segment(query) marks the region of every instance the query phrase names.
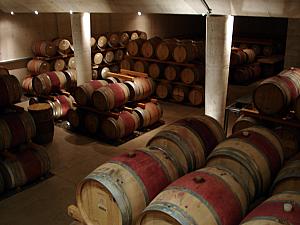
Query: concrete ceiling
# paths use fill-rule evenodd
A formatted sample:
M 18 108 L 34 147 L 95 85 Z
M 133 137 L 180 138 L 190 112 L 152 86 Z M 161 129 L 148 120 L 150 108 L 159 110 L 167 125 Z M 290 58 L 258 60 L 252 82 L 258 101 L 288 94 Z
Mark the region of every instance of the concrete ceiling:
M 200 0 L 0 0 L 0 10 L 8 13 L 13 10 L 16 13 L 32 13 L 35 9 L 42 13 L 50 13 L 54 12 L 59 13 L 72 11 L 77 12 L 108 13 L 135 13 L 139 11 L 146 13 L 173 14 L 200 14 L 208 12 Z M 278 17 L 295 18 L 300 18 L 300 0 L 206 0 L 207 3 L 212 10 L 212 14 L 228 15 L 251 16 Z

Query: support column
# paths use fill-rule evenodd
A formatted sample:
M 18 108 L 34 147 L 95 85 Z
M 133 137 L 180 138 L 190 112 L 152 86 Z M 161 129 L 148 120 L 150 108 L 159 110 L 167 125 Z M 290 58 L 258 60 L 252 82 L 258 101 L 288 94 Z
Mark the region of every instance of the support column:
M 229 69 L 232 38 L 234 17 L 232 16 L 208 15 L 206 21 L 206 66 L 205 72 L 206 76 L 205 81 L 205 114 L 210 116 L 214 118 L 223 126 L 224 120 L 227 92 Z
M 91 80 L 92 79 L 91 58 L 91 51 L 90 42 L 91 34 L 90 17 L 90 13 L 73 13 L 71 16 L 71 22 L 73 42 L 75 58 L 76 62 L 77 78 L 77 85 L 80 85 Z

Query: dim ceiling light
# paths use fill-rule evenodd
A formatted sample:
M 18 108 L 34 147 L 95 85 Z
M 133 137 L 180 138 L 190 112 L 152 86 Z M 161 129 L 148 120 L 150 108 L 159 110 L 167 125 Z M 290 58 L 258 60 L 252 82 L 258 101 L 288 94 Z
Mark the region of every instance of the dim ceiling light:
M 9 13 L 12 15 L 14 15 L 14 12 L 12 11 Z
M 70 10 L 70 14 L 73 14 L 73 12 L 74 11 Z
M 34 12 L 35 15 L 38 15 L 39 13 L 36 9 Z
M 140 11 L 138 11 L 137 15 L 140 16 L 142 15 L 142 12 Z

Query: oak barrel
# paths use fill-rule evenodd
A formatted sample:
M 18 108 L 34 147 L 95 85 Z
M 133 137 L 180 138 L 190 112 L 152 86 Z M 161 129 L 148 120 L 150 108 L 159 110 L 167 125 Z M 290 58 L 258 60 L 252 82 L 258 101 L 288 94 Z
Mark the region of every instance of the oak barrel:
M 281 73 L 276 76 L 267 79 L 262 82 L 255 90 L 253 94 L 253 101 L 258 111 L 264 114 L 270 115 L 279 114 L 288 111 L 290 106 L 296 99 L 300 93 L 300 71 L 295 68 L 291 68 L 281 72 Z
M 179 120 L 172 124 L 166 127 L 152 138 L 149 141 L 147 145 L 160 147 L 164 149 L 168 149 L 172 155 L 174 155 L 180 163 L 185 173 L 189 172 L 204 166 L 205 164 L 206 158 L 213 149 L 217 144 L 225 139 L 225 135 L 223 129 L 216 120 L 208 116 L 203 115 L 198 117 L 192 117 Z
M 49 41 L 45 41 L 41 40 L 42 41 L 35 41 L 32 45 L 32 50 L 35 56 L 36 56 L 52 57 L 56 55 L 56 48 L 55 44 Z
M 111 33 L 109 34 L 107 40 L 108 38 L 108 45 L 113 48 L 118 47 L 120 42 L 120 37 L 118 33 Z
M 122 32 L 120 35 L 119 39 L 120 41 L 120 45 L 124 47 L 126 47 L 129 42 L 130 38 L 129 34 L 127 33 L 129 32 Z
M 88 105 L 89 105 L 93 102 L 91 100 L 93 92 L 99 88 L 107 85 L 108 84 L 107 81 L 101 80 L 91 80 L 91 81 L 79 86 L 75 89 L 74 96 L 76 103 L 83 106 Z
M 47 101 L 50 105 L 52 109 L 54 118 L 56 119 L 63 118 L 65 117 L 70 109 L 74 108 L 73 104 L 75 101 L 71 94 L 68 96 L 64 95 L 58 95 L 53 97 L 54 99 L 54 101 L 49 100 Z
M 48 173 L 51 167 L 50 159 L 47 153 L 45 148 L 39 145 L 32 144 L 22 147 L 16 150 L 15 158 L 11 159 L 1 160 L 0 163 L 0 172 L 3 176 L 6 189 L 12 189 L 23 185 L 31 182 L 35 180 Z
M 27 64 L 27 67 L 28 71 L 35 75 L 45 73 L 49 71 L 50 71 L 50 64 L 48 62 L 41 60 L 35 59 L 30 60 Z
M 93 60 L 91 61 L 95 64 L 98 65 L 102 63 L 103 59 L 103 54 L 99 52 L 100 53 L 95 53 L 92 57 Z
M 191 40 L 182 40 L 184 41 L 177 42 L 172 54 L 173 55 L 173 59 L 177 62 L 182 63 L 191 61 L 197 58 L 198 56 L 197 54 L 198 50 L 196 44 L 195 46 Z
M 138 60 L 134 62 L 133 69 L 135 71 L 143 73 L 148 73 L 148 71 L 149 63 L 144 61 Z
M 117 49 L 114 53 L 114 60 L 117 61 L 121 61 L 124 57 L 124 51 L 121 49 Z
M 177 102 L 182 102 L 188 98 L 189 90 L 189 88 L 185 86 L 174 86 L 173 88 L 172 95 L 173 99 Z
M 77 107 L 77 109 L 71 109 L 68 111 L 67 118 L 68 122 L 70 123 L 72 128 L 77 129 L 82 128 L 84 127 L 84 123 L 83 118 L 85 117 L 85 113 L 81 110 L 80 111 Z
M 157 84 L 156 91 L 156 96 L 161 99 L 165 99 L 172 96 L 172 85 L 170 83 L 166 82 L 161 82 Z
M 163 225 L 185 225 L 189 224 L 198 225 L 229 225 L 238 224 L 242 219 L 247 209 L 248 201 L 242 186 L 237 182 L 231 174 L 224 170 L 211 167 L 207 167 L 194 172 L 193 172 L 182 177 L 172 183 L 155 198 L 146 208 L 138 219 L 137 225 L 150 225 L 154 224 Z
M 178 79 L 180 74 L 180 68 L 177 66 L 169 65 L 165 67 L 164 72 L 164 76 L 167 80 L 172 81 L 174 81 Z
M 232 130 L 232 134 L 233 134 L 243 129 L 248 128 L 254 126 L 260 125 L 260 122 L 256 119 L 252 117 L 244 116 L 246 115 L 241 115 L 235 122 L 233 125 Z
M 37 104 L 33 104 L 28 107 L 28 111 L 31 115 L 34 120 L 36 128 L 36 134 L 34 138 L 33 136 L 33 141 L 38 144 L 47 144 L 53 141 L 54 131 L 53 111 L 50 105 L 46 103 L 35 103 Z
M 300 155 L 299 153 L 296 155 L 288 161 L 286 161 L 284 165 L 278 174 L 272 185 L 271 190 L 272 195 L 288 191 L 289 192 L 294 191 L 296 192 L 300 190 Z
M 97 45 L 99 49 L 104 49 L 107 45 L 108 40 L 106 36 L 107 35 L 103 35 L 99 36 L 99 37 L 97 41 Z
M 201 73 L 200 69 L 196 68 L 185 67 L 180 73 L 180 78 L 183 83 L 188 84 L 192 84 L 201 81 L 201 83 L 204 83 L 204 77 Z
M 1 75 L 0 78 L 0 107 L 11 105 L 20 101 L 22 95 L 22 91 L 21 86 L 17 78 L 13 75 Z
M 242 49 L 238 48 L 232 48 L 231 51 L 230 61 L 230 65 L 240 65 L 246 63 L 247 59 L 247 55 L 246 54 Z
M 296 225 L 300 224 L 300 192 L 287 192 L 285 193 L 278 194 L 271 197 L 258 206 L 247 215 L 240 224 L 243 225 L 276 225 L 291 224 Z
M 77 187 L 76 199 L 78 207 L 85 223 L 99 225 L 128 225 L 135 224 L 137 217 L 152 199 L 171 182 L 179 177 L 177 166 L 172 160 L 172 156 L 162 150 L 155 148 L 148 149 L 142 148 L 113 158 L 109 161 L 99 167 L 86 177 Z
M 76 69 L 76 64 L 75 57 L 71 57 L 67 59 L 66 62 L 68 69 Z
M 197 106 L 203 104 L 204 102 L 204 92 L 203 87 L 197 87 L 190 89 L 188 96 L 189 102 L 193 105 Z
M 151 63 L 148 68 L 148 72 L 149 76 L 153 78 L 154 79 L 160 78 L 159 77 L 163 70 L 164 69 L 162 64 L 156 63 Z
M 136 39 L 134 40 L 130 40 L 127 46 L 127 51 L 130 56 L 139 56 L 141 54 L 141 50 L 142 46 L 145 41 L 146 40 L 140 39 Z
M 161 38 L 160 38 L 156 36 L 154 37 L 153 37 L 144 42 L 141 47 L 141 52 L 143 57 L 148 58 L 153 58 L 155 55 L 155 50 L 156 50 L 158 45 L 161 41 Z
M 103 59 L 104 62 L 108 64 L 113 62 L 115 57 L 114 54 L 114 52 L 112 51 L 107 51 L 105 54 L 105 55 Z
M 209 156 L 208 159 L 207 165 L 225 169 L 236 175 L 236 179 L 240 181 L 247 192 L 251 201 L 256 197 L 266 193 L 271 183 L 272 179 L 274 179 L 277 173 L 280 169 L 284 159 L 282 146 L 276 135 L 269 129 L 262 127 L 251 127 L 242 130 L 232 135 L 226 140 L 220 143 L 212 152 Z
M 130 96 L 129 99 L 135 101 L 144 99 L 152 95 L 152 94 L 155 90 L 155 85 L 154 81 L 150 78 L 135 77 L 133 81 L 127 81 L 123 83 L 128 87 L 130 92 Z
M 254 62 L 256 58 L 256 55 L 254 50 L 253 49 L 245 48 L 247 49 L 243 49 L 243 51 L 246 55 L 247 57 L 247 61 L 245 62 L 249 64 Z
M 53 42 L 56 46 L 57 52 L 61 55 L 66 55 L 72 52 L 71 45 L 70 41 L 66 39 L 62 38 L 59 38 L 53 41 Z
M 120 68 L 122 69 L 131 70 L 131 66 L 132 64 L 131 60 L 124 58 L 120 63 Z
M 66 62 L 62 59 L 56 59 L 54 63 L 54 70 L 57 71 L 63 71 L 66 67 Z M 46 70 L 45 72 L 47 72 Z M 44 73 L 43 71 L 42 73 Z
M 175 39 L 166 39 L 162 41 L 157 45 L 156 52 L 156 57 L 160 60 L 167 60 L 172 59 L 172 54 L 176 46 L 177 40 Z
M 91 134 L 95 134 L 99 131 L 100 123 L 101 123 L 100 118 L 98 114 L 89 112 L 90 113 L 86 113 L 86 115 L 84 117 L 84 126 L 86 131 Z

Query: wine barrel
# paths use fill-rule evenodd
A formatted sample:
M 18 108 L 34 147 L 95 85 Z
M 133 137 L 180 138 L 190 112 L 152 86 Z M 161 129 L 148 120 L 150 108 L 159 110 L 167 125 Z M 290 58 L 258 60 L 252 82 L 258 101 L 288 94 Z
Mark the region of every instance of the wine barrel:
M 70 95 L 69 96 L 63 95 L 58 95 L 53 97 L 54 98 L 54 102 L 53 102 L 50 100 L 47 101 L 50 105 L 53 111 L 53 115 L 55 119 L 57 119 L 65 117 L 70 109 L 74 108 L 73 103 L 74 102 L 75 102 L 74 98 Z
M 45 73 L 49 71 L 50 71 L 50 64 L 48 62 L 41 60 L 35 59 L 30 60 L 27 64 L 27 68 L 29 72 L 35 75 Z
M 114 56 L 115 58 L 114 53 L 113 51 L 107 51 L 105 54 L 104 58 L 103 59 L 104 62 L 108 64 L 113 62 L 114 60 Z
M 22 90 L 19 82 L 17 78 L 13 75 L 1 75 L 0 78 L 0 107 L 11 105 L 20 101 L 22 94 Z
M 33 104 L 28 107 L 28 111 L 31 115 L 35 123 L 36 127 L 36 134 L 34 138 L 33 139 L 34 142 L 38 144 L 47 144 L 53 141 L 54 131 L 53 111 L 50 105 L 46 103 L 35 103 L 37 104 Z
M 111 33 L 109 34 L 107 40 L 108 38 L 108 45 L 113 48 L 118 47 L 120 42 L 120 38 L 118 33 Z
M 207 167 L 194 172 L 193 172 L 182 177 L 172 183 L 155 198 L 146 208 L 138 219 L 137 225 L 163 224 L 168 225 L 183 225 L 192 224 L 196 225 L 205 224 L 212 224 L 229 225 L 238 224 L 241 220 L 247 209 L 247 197 L 241 185 L 234 178 L 231 174 L 223 170 L 211 167 Z
M 177 66 L 169 65 L 165 67 L 164 72 L 164 76 L 167 80 L 172 81 L 174 81 L 178 79 L 179 77 L 180 72 L 180 68 Z
M 91 37 L 90 40 L 90 45 L 92 50 L 94 50 L 96 47 L 96 42 L 97 42 L 95 38 L 93 37 Z
M 253 50 L 254 51 L 256 56 L 261 55 L 261 53 L 262 49 L 261 49 L 260 45 L 254 44 L 251 46 L 251 50 L 252 48 Z
M 145 32 L 140 31 L 138 32 L 139 34 L 139 38 L 145 40 L 149 39 L 147 37 L 147 33 Z
M 260 125 L 260 123 L 257 119 L 243 115 L 241 115 L 235 122 L 232 128 L 232 134 L 233 134 L 243 129 L 248 128 L 254 126 Z
M 184 86 L 174 86 L 173 88 L 172 95 L 173 99 L 177 102 L 182 102 L 186 99 L 188 98 L 189 91 L 188 87 Z
M 72 52 L 71 48 L 71 44 L 69 40 L 61 38 L 59 38 L 53 41 L 53 42 L 56 46 L 57 52 L 61 55 L 66 55 Z
M 84 118 L 84 126 L 86 131 L 91 134 L 95 134 L 99 131 L 100 123 L 101 122 L 99 116 L 95 113 L 87 113 Z
M 114 77 L 106 77 L 106 79 L 105 79 L 109 84 L 112 83 L 121 83 L 124 81 L 122 79 Z
M 33 95 L 35 94 L 32 86 L 32 79 L 33 79 L 30 75 L 29 77 L 25 77 L 22 83 L 22 86 L 23 92 L 28 94 Z
M 299 152 L 300 148 L 300 133 L 298 129 L 290 127 L 286 127 L 280 126 L 281 127 L 277 127 L 274 131 L 277 135 L 282 144 L 283 148 L 283 151 L 285 160 L 289 159 L 290 158 L 298 152 Z
M 173 59 L 177 62 L 182 63 L 191 61 L 197 58 L 197 47 L 194 45 L 193 45 L 192 41 L 186 40 L 188 41 L 185 41 L 177 42 L 176 46 L 172 54 L 173 55 Z
M 134 40 L 130 40 L 127 46 L 127 51 L 130 56 L 139 56 L 139 55 L 141 51 L 142 46 L 145 41 L 146 40 L 140 39 L 136 39 Z
M 44 73 L 37 76 L 33 78 L 33 88 L 35 92 L 39 95 L 48 95 L 51 93 L 49 92 L 54 92 L 58 91 L 62 89 L 65 89 L 67 84 L 67 80 L 66 76 L 63 72 L 59 71 L 52 71 L 50 72 Z
M 264 46 L 263 49 L 263 55 L 266 56 L 270 56 L 274 54 L 275 52 L 275 50 L 273 46 Z
M 106 138 L 113 140 L 119 139 L 123 137 L 125 137 L 131 134 L 138 128 L 139 124 L 139 118 L 137 114 L 133 112 L 134 113 L 132 113 L 125 111 L 121 111 L 118 118 L 116 119 L 112 117 L 109 117 L 103 120 L 101 124 L 101 131 Z
M 156 148 L 147 149 L 143 148 L 113 158 L 108 162 L 100 166 L 85 178 L 77 187 L 76 197 L 79 210 L 86 224 L 105 225 L 128 225 L 135 224 L 137 217 L 152 199 L 171 182 L 179 177 L 176 162 L 173 162 L 173 157 L 166 152 Z
M 97 53 L 92 56 L 93 62 L 93 63 L 97 65 L 101 64 L 103 60 L 103 56 L 102 53 Z
M 75 71 L 76 67 L 76 64 L 75 57 L 71 57 L 67 59 L 67 65 L 68 69 L 74 69 Z
M 131 66 L 132 64 L 131 60 L 124 58 L 126 59 L 123 59 L 120 63 L 120 65 L 121 69 L 131 70 Z
M 161 82 L 157 85 L 156 92 L 156 96 L 161 99 L 165 99 L 171 96 L 172 94 L 172 85 L 169 83 L 165 82 Z
M 114 53 L 114 59 L 115 61 L 119 61 L 123 60 L 124 56 L 124 51 L 121 49 L 117 49 Z
M 0 172 L 4 178 L 5 188 L 9 190 L 23 185 L 31 182 L 35 180 L 48 173 L 51 167 L 50 160 L 45 148 L 38 145 L 31 144 L 20 149 L 16 149 L 15 159 L 8 159 L 0 161 Z
M 144 61 L 139 60 L 135 61 L 135 62 L 133 66 L 134 71 L 140 72 L 143 73 L 147 73 L 148 71 L 149 63 Z
M 110 73 L 110 71 L 109 67 L 105 67 L 107 66 L 103 67 L 99 67 L 98 70 L 98 77 L 101 79 L 105 79 L 109 76 L 108 73 L 109 71 Z
M 89 105 L 93 102 L 91 100 L 93 92 L 99 88 L 107 85 L 108 84 L 107 81 L 101 80 L 92 80 L 89 82 L 79 86 L 75 89 L 74 96 L 76 103 L 83 106 Z
M 137 31 L 133 31 L 135 32 L 132 32 L 130 36 L 130 40 L 135 40 L 139 39 L 139 33 L 138 35 Z M 147 40 L 147 39 L 146 38 L 146 40 Z
M 284 192 L 299 192 L 300 188 L 300 155 L 299 153 L 285 163 L 283 167 L 279 172 L 275 180 L 274 181 L 270 191 L 273 195 Z
M 30 141 L 32 137 L 36 136 L 36 128 L 35 123 L 32 117 L 27 111 L 22 111 L 24 112 L 17 113 L 13 113 L 7 114 L 2 116 L 0 120 L 1 121 L 0 126 L 0 130 L 5 132 L 7 133 L 1 133 L 3 137 L 2 138 L 2 146 L 0 143 L 0 147 L 3 146 L 0 150 L 4 150 L 4 148 L 13 148 L 19 145 Z
M 258 111 L 261 113 L 269 115 L 279 114 L 287 111 L 292 103 L 294 102 L 300 93 L 300 71 L 294 68 L 290 68 L 281 72 L 281 73 L 274 77 L 269 78 L 263 81 L 255 90 L 253 94 L 253 101 Z
M 191 104 L 196 106 L 200 105 L 204 103 L 204 91 L 202 87 L 194 87 L 196 88 L 192 88 L 189 92 L 188 97 L 189 101 Z
M 285 193 L 278 194 L 271 197 L 258 206 L 247 215 L 240 224 L 243 225 L 271 225 L 294 224 L 299 224 L 300 218 L 300 192 L 287 192 Z
M 66 83 L 65 88 L 66 90 L 72 92 L 73 94 L 73 92 L 77 86 L 77 71 L 73 69 L 68 69 L 70 70 L 66 70 L 62 72 L 65 74 L 66 79 Z
M 225 139 L 225 135 L 223 130 L 217 121 L 212 118 L 208 116 L 201 116 L 199 117 L 195 117 L 187 118 L 179 120 L 172 124 L 166 127 L 158 133 L 148 142 L 147 146 L 155 146 L 160 147 L 164 149 L 168 149 L 172 155 L 174 155 L 180 163 L 185 173 L 189 172 L 204 166 L 205 164 L 205 160 L 208 155 L 217 144 Z
M 256 55 L 254 50 L 253 49 L 245 48 L 247 49 L 243 49 L 243 52 L 246 54 L 247 58 L 246 63 L 247 63 L 249 64 L 254 62 L 256 58 Z
M 0 75 L 9 75 L 9 70 L 7 68 L 0 66 Z
M 172 58 L 172 54 L 176 46 L 177 41 L 175 40 L 177 39 L 166 39 L 162 41 L 157 45 L 156 52 L 156 57 L 160 60 L 168 60 Z
M 154 81 L 150 78 L 135 77 L 133 81 L 127 81 L 123 83 L 128 87 L 130 92 L 130 96 L 129 99 L 133 101 L 141 100 L 146 98 L 152 95 L 152 94 L 155 90 L 155 85 Z
M 153 58 L 155 55 L 155 50 L 156 50 L 158 45 L 161 41 L 161 38 L 160 38 L 156 36 L 157 37 L 153 37 L 149 39 L 142 44 L 141 51 L 143 57 L 148 58 Z
M 136 112 L 140 118 L 140 121 L 142 121 L 141 126 L 142 127 L 147 127 L 154 124 L 159 121 L 162 116 L 163 112 L 161 107 L 160 104 L 151 102 L 147 102 L 146 104 L 145 102 L 145 108 L 142 113 L 141 110 L 141 109 L 136 110 Z
M 32 46 L 32 50 L 35 56 L 36 56 L 52 57 L 56 55 L 56 49 L 57 51 L 55 44 L 49 41 L 45 41 L 41 40 L 42 41 L 35 41 Z
M 201 81 L 202 84 L 204 82 L 204 78 L 203 74 L 201 74 L 200 70 L 196 68 L 185 67 L 180 73 L 180 78 L 183 83 L 187 84 L 191 84 L 196 83 L 200 81 Z
M 148 72 L 149 76 L 153 78 L 154 79 L 160 78 L 159 77 L 163 70 L 163 65 L 161 64 L 155 63 L 151 63 L 148 68 Z
M 231 171 L 243 185 L 247 191 L 250 199 L 252 200 L 262 194 L 266 193 L 271 183 L 271 180 L 274 178 L 281 167 L 283 160 L 283 152 L 281 143 L 275 134 L 269 129 L 261 127 L 249 127 L 251 128 L 244 129 L 234 134 L 217 146 L 208 157 L 207 165 L 225 169 Z
M 66 62 L 62 59 L 56 59 L 54 63 L 54 70 L 57 71 L 63 71 L 66 67 Z M 45 72 L 47 72 L 46 70 Z M 42 73 L 44 73 L 43 71 Z
M 246 53 L 241 49 L 237 48 L 232 48 L 231 52 L 230 61 L 230 65 L 240 65 L 245 63 L 247 59 Z
M 238 84 L 243 85 L 247 84 L 255 80 L 255 76 L 254 72 L 252 68 L 248 66 L 241 66 L 243 67 L 239 67 L 232 70 L 233 72 L 230 73 L 230 78 L 233 83 L 234 81 L 234 84 Z
M 102 49 L 106 49 L 105 48 L 107 45 L 108 40 L 106 36 L 107 35 L 102 35 L 98 38 L 97 45 L 100 50 Z
M 106 111 L 122 106 L 129 101 L 130 92 L 128 88 L 125 84 L 121 83 L 114 83 L 112 84 L 108 84 L 107 86 L 98 88 L 92 95 L 92 99 L 93 105 L 97 110 L 102 111 Z
M 120 34 L 119 41 L 120 39 L 120 44 L 122 47 L 126 47 L 129 42 L 130 38 L 129 34 L 127 32 L 123 32 Z
M 243 49 L 248 49 L 249 47 L 249 45 L 245 43 L 240 43 L 239 48 L 245 50 Z
M 77 109 L 70 109 L 68 112 L 67 116 L 67 120 L 70 124 L 72 128 L 77 129 L 82 128 L 84 127 L 84 123 L 83 118 L 85 117 L 85 113 L 81 110 L 80 111 L 77 107 Z

